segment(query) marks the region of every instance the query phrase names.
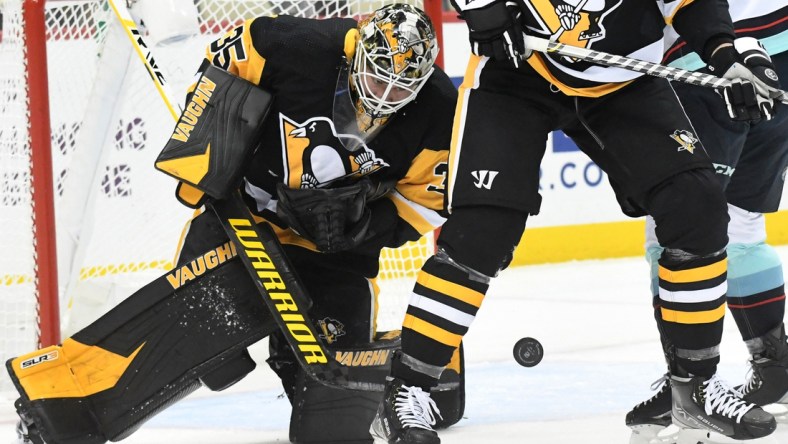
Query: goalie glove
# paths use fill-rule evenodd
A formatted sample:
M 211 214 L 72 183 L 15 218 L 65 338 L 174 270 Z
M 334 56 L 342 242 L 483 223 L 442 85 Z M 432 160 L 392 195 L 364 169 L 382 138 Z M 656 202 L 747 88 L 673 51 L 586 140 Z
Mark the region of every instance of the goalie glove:
M 762 119 L 769 120 L 774 116 L 774 98 L 780 87 L 779 79 L 774 66 L 767 52 L 756 38 L 749 37 L 734 39 L 733 44 L 724 45 L 716 49 L 710 58 L 708 69 L 714 74 L 733 81 L 731 85 L 722 89 L 721 94 L 725 100 L 729 116 L 734 120 L 755 122 Z
M 281 184 L 277 185 L 278 200 L 277 209 L 277 216 L 298 234 L 316 245 L 319 251 L 326 253 L 333 253 L 351 249 L 359 245 L 368 237 L 372 211 L 367 206 L 367 199 L 374 190 L 372 183 L 367 179 L 363 179 L 349 186 L 325 189 L 319 188 L 307 188 L 291 189 Z
M 469 38 L 472 51 L 475 55 L 490 57 L 498 61 L 510 61 L 515 68 L 519 68 L 523 57 L 527 58 L 530 52 L 526 52 L 523 28 L 520 22 L 522 13 L 519 5 L 514 1 L 495 1 L 481 8 L 463 10 L 452 0 L 456 9 L 460 12 L 460 18 L 466 21 L 469 31 Z

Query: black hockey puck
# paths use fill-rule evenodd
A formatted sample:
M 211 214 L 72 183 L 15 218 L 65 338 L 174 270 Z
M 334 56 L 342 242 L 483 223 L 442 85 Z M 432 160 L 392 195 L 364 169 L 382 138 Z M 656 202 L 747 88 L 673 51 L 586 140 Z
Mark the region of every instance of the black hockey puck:
M 541 343 L 535 339 L 528 336 L 517 341 L 514 346 L 513 353 L 515 360 L 521 365 L 525 367 L 533 367 L 540 363 L 544 355 L 544 351 Z

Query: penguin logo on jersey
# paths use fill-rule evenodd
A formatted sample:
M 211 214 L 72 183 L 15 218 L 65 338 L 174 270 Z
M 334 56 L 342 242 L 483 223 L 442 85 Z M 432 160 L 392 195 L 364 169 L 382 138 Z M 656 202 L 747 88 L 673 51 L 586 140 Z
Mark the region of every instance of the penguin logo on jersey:
M 314 117 L 300 124 L 280 113 L 280 123 L 285 177 L 283 182 L 292 188 L 314 188 L 339 179 L 370 174 L 390 164 L 379 158 L 358 136 L 347 134 L 337 134 L 333 121 L 325 117 Z M 352 145 L 361 147 L 353 152 L 346 149 L 343 140 L 353 138 Z
M 606 16 L 620 6 L 623 0 L 527 0 L 525 3 L 538 23 L 535 30 L 543 34 L 549 34 L 551 40 L 579 47 L 590 47 L 592 42 L 606 38 L 606 30 L 603 23 Z
M 696 145 L 699 141 L 692 132 L 684 130 L 675 130 L 670 137 L 679 143 L 678 151 L 687 151 L 693 154 L 697 146 Z
M 321 320 L 318 320 L 318 326 L 322 332 L 318 337 L 325 339 L 328 344 L 331 344 L 336 341 L 338 337 L 346 335 L 344 324 L 335 319 L 329 318 L 327 317 Z

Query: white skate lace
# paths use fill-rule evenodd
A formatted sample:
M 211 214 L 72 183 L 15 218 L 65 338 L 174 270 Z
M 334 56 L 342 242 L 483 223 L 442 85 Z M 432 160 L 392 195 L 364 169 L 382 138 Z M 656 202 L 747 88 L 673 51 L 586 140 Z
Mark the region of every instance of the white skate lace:
M 440 417 L 440 412 L 434 400 L 419 387 L 414 387 L 402 386 L 397 395 L 395 402 L 395 408 L 399 419 L 404 427 L 415 427 L 429 430 L 433 430 L 432 426 L 436 423 L 435 413 Z
M 759 381 L 755 373 L 754 367 L 755 363 L 751 360 L 747 360 L 749 365 L 745 377 L 746 383 L 739 388 L 738 392 L 742 396 L 756 389 Z
M 650 389 L 653 391 L 657 391 L 657 393 L 650 398 L 638 404 L 636 408 L 642 407 L 647 405 L 650 403 L 655 401 L 662 391 L 662 389 L 666 387 L 667 382 L 669 381 L 670 375 L 669 373 L 666 373 L 650 385 Z
M 705 410 L 706 414 L 710 415 L 714 412 L 731 418 L 735 417 L 738 424 L 744 415 L 755 406 L 740 399 L 741 394 L 730 387 L 716 375 L 703 383 L 705 387 L 704 391 L 706 400 L 705 403 Z

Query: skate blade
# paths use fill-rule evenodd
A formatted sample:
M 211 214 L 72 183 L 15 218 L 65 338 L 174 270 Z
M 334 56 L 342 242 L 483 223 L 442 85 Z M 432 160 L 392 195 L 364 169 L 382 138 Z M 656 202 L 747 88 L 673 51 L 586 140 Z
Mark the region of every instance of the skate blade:
M 760 438 L 747 440 L 736 440 L 716 433 L 703 430 L 691 429 L 681 429 L 676 444 L 734 444 L 738 443 L 757 444 L 780 444 L 773 435 Z
M 671 425 L 667 427 L 656 425 L 641 425 L 637 426 L 630 426 L 632 429 L 632 433 L 630 437 L 630 444 L 675 444 L 679 430 L 678 427 Z

